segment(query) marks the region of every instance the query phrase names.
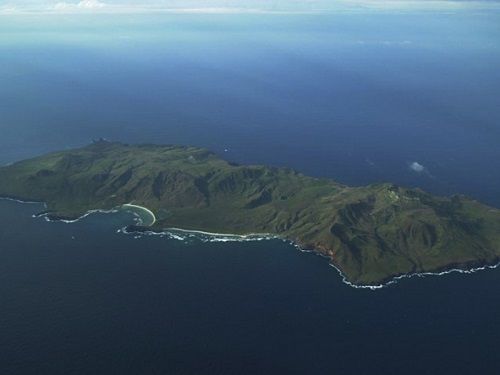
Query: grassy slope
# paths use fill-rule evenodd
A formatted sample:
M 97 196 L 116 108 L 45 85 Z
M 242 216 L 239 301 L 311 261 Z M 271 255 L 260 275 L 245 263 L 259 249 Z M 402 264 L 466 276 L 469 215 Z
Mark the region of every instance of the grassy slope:
M 158 218 L 155 228 L 176 227 L 226 233 L 274 233 L 329 256 L 352 282 L 360 284 L 376 284 L 405 273 L 441 270 L 452 267 L 467 267 L 498 262 L 500 253 L 500 211 L 463 197 L 439 198 L 416 189 L 407 189 L 388 184 L 380 184 L 357 188 L 346 187 L 329 180 L 307 177 L 289 169 L 258 166 L 237 166 L 220 159 L 207 150 L 189 147 L 144 145 L 131 146 L 115 143 L 99 142 L 80 149 L 55 153 L 21 162 L 0 169 L 0 195 L 44 201 L 57 216 L 76 217 L 90 209 L 115 207 L 127 202 L 149 207 Z

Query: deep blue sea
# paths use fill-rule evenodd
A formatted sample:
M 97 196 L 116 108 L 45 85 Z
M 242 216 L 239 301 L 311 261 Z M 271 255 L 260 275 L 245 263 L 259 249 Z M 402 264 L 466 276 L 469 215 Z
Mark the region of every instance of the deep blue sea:
M 463 193 L 500 208 L 500 13 L 465 12 L 435 13 L 283 15 L 236 15 L 0 16 L 0 165 L 45 152 L 84 145 L 99 137 L 126 142 L 187 144 L 207 147 L 230 161 L 292 167 L 309 175 L 331 177 L 342 183 L 357 185 L 383 181 L 422 188 L 437 194 Z M 209 243 L 115 233 L 133 218 L 125 214 L 96 214 L 74 224 L 52 223 L 30 217 L 42 207 L 0 200 L 0 374 L 411 374 L 496 374 L 500 365 L 500 269 L 471 274 L 407 279 L 376 292 L 349 288 L 326 260 L 279 241 Z

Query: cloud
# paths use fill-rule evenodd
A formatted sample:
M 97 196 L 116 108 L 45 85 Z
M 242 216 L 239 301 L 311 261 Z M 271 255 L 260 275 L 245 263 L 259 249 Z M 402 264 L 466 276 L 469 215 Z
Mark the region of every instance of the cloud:
M 54 5 L 54 10 L 59 11 L 72 11 L 87 10 L 92 11 L 102 9 L 107 6 L 106 4 L 97 0 L 83 0 L 78 3 L 60 2 Z
M 19 13 L 19 9 L 16 7 L 8 5 L 4 6 L 0 6 L 0 15 L 3 14 L 7 15 L 11 14 L 15 14 Z
M 140 2 L 125 0 L 108 0 L 104 1 L 96 0 L 65 1 L 47 0 L 43 1 L 21 0 L 4 2 L 0 0 L 0 15 L 14 14 L 55 14 L 78 13 L 91 13 L 95 12 L 108 13 L 125 13 L 129 14 L 142 13 L 179 13 L 212 14 L 279 13 L 305 13 L 303 7 L 290 7 L 286 6 L 274 7 L 264 1 L 258 0 L 254 3 L 247 3 L 239 0 L 147 0 Z
M 409 40 L 399 40 L 401 41 L 395 40 L 379 40 L 371 41 L 363 40 L 359 40 L 355 42 L 357 43 L 355 44 L 364 45 L 373 45 L 394 46 L 408 46 L 412 44 L 413 44 L 413 42 Z
M 64 13 L 95 12 L 118 13 L 255 13 L 326 13 L 359 12 L 392 12 L 435 11 L 450 11 L 463 9 L 472 10 L 490 10 L 495 9 L 500 10 L 500 0 L 343 0 L 235 0 L 145 0 L 139 1 L 129 0 L 0 0 L 0 16 L 15 13 L 57 14 Z
M 425 167 L 421 164 L 415 161 L 409 165 L 410 170 L 411 170 L 417 173 L 421 173 L 425 171 Z

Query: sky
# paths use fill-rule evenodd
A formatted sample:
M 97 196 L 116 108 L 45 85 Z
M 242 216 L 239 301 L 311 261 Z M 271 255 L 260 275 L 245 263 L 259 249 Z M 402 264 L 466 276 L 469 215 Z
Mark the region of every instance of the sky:
M 124 0 L 0 0 L 0 15 L 24 13 L 50 14 L 57 13 L 112 13 L 169 12 L 214 13 L 263 13 L 276 12 L 304 13 L 311 12 L 316 13 L 346 10 L 377 10 L 381 11 L 402 10 L 431 10 L 478 9 L 500 9 L 500 0 L 353 0 L 216 0 L 144 0 L 140 1 Z

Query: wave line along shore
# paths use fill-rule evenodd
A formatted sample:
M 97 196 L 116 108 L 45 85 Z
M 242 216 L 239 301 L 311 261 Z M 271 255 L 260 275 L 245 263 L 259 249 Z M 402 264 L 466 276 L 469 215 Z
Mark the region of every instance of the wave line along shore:
M 155 214 L 149 209 L 143 206 L 138 205 L 130 203 L 126 204 L 123 204 L 122 207 L 127 208 L 135 208 L 141 210 L 145 212 L 152 218 L 152 222 L 147 225 L 147 226 L 151 226 L 155 224 L 157 220 Z

